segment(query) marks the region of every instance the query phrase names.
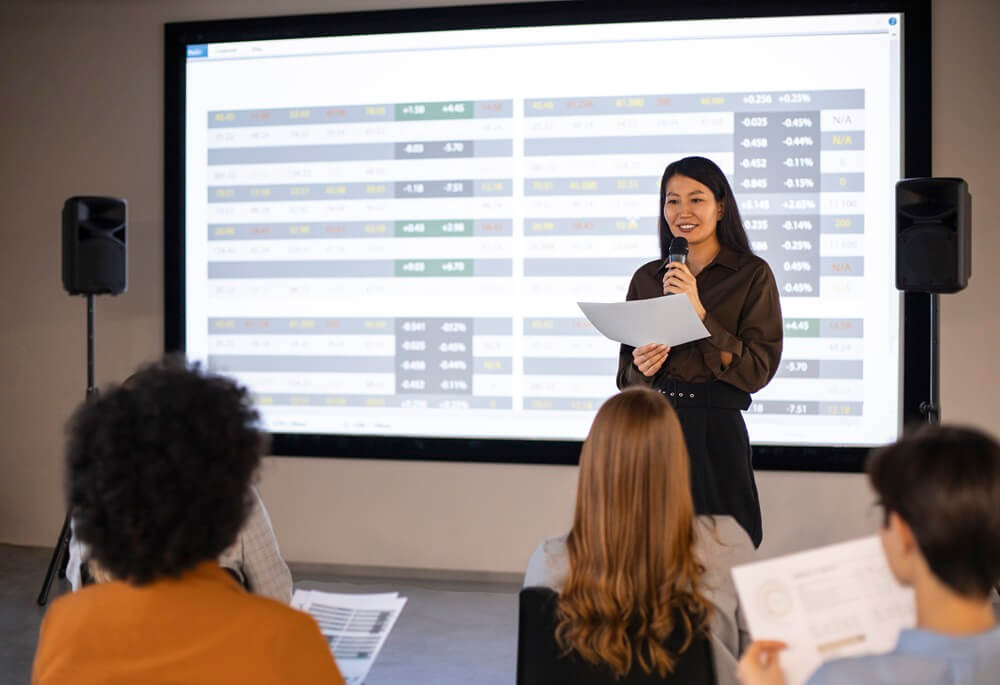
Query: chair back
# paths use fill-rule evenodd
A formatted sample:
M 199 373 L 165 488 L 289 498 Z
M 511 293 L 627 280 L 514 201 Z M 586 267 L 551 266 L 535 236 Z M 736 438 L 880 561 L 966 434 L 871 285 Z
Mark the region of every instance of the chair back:
M 716 681 L 711 646 L 706 635 L 695 637 L 686 651 L 677 658 L 674 671 L 665 678 L 661 678 L 655 673 L 647 674 L 637 664 L 622 678 L 616 680 L 607 669 L 587 663 L 575 655 L 561 656 L 555 637 L 555 613 L 558 596 L 551 588 L 530 587 L 521 589 L 519 597 L 519 622 L 516 684 L 521 685 L 714 685 Z M 667 645 L 675 653 L 682 640 L 671 637 Z

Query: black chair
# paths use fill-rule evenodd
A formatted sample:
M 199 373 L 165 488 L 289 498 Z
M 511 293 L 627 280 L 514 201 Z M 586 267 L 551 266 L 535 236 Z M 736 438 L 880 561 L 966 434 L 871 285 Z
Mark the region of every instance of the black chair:
M 646 674 L 637 664 L 623 678 L 616 680 L 608 670 L 592 665 L 573 655 L 561 657 L 555 638 L 555 612 L 558 596 L 551 588 L 529 587 L 521 590 L 520 596 L 517 667 L 517 685 L 712 685 L 716 682 L 711 647 L 707 636 L 697 637 L 677 661 L 674 672 L 664 679 L 655 674 Z M 670 638 L 667 645 L 674 653 L 682 640 Z

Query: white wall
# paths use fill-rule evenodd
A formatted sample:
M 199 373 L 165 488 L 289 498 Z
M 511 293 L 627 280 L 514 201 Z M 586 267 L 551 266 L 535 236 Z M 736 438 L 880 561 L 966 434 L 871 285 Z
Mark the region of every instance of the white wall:
M 275 14 L 274 3 L 257 0 L 4 0 L 0 5 L 0 123 L 0 285 L 3 332 L 0 336 L 0 367 L 5 388 L 0 401 L 0 543 L 53 545 L 62 519 L 62 425 L 86 386 L 84 301 L 63 294 L 60 271 L 60 211 L 64 198 L 78 194 L 119 195 L 129 199 L 129 292 L 118 298 L 97 298 L 97 381 L 121 380 L 136 364 L 156 357 L 162 347 L 162 26 L 163 22 Z M 539 539 L 565 529 L 570 519 L 576 478 L 574 468 L 452 463 L 373 462 L 347 459 L 267 459 L 261 488 L 290 560 L 350 564 L 518 573 Z M 942 400 L 946 419 L 967 422 L 997 432 L 997 411 L 991 397 L 1000 380 L 995 360 L 1000 329 L 994 292 L 1000 290 L 1000 273 L 990 263 L 1000 256 L 1000 232 L 993 230 L 999 212 L 1000 151 L 993 121 L 1000 110 L 1000 56 L 993 32 L 1000 23 L 1000 4 L 990 0 L 933 0 L 934 174 L 966 177 L 974 194 L 975 261 L 970 289 L 943 299 Z M 765 516 L 765 552 L 778 553 L 867 533 L 871 496 L 861 475 L 761 473 L 758 479 Z M 279 6 L 283 14 L 417 5 L 427 3 L 287 0 Z

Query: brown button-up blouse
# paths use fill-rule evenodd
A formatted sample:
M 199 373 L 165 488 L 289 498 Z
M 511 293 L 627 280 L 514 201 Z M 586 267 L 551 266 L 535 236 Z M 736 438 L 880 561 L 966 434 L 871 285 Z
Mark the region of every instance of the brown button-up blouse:
M 719 380 L 750 393 L 757 391 L 769 382 L 776 372 L 782 351 L 783 327 L 778 291 L 773 274 L 765 261 L 751 253 L 739 253 L 723 244 L 718 254 L 696 277 L 699 296 L 707 312 L 704 324 L 710 334 L 708 338 L 672 347 L 660 371 L 652 377 L 645 377 L 633 364 L 633 346 L 621 345 L 617 383 L 620 389 L 636 384 L 652 385 L 665 376 L 679 381 L 692 383 Z M 645 299 L 663 296 L 661 260 L 655 260 L 639 268 L 633 276 L 626 300 Z M 732 363 L 724 368 L 720 351 L 733 353 Z

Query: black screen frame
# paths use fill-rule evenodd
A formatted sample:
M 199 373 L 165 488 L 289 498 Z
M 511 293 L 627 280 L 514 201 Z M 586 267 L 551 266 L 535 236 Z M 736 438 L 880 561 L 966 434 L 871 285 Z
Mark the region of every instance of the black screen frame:
M 166 352 L 183 352 L 185 340 L 185 229 L 184 180 L 185 158 L 185 65 L 187 44 L 307 37 L 586 23 L 896 12 L 903 13 L 903 178 L 931 175 L 931 0 L 906 0 L 865 2 L 826 0 L 776 0 L 754 3 L 712 0 L 695 4 L 683 2 L 651 4 L 630 2 L 547 2 L 373 11 L 170 23 L 165 25 L 164 64 L 164 327 Z M 270 453 L 276 456 L 361 458 L 373 459 L 577 465 L 581 442 L 568 441 L 299 434 L 273 433 Z M 902 407 L 904 425 L 923 421 L 920 405 L 931 398 L 931 295 L 907 292 L 903 297 L 903 378 Z M 866 447 L 753 445 L 753 465 L 758 470 L 859 472 L 870 449 Z

